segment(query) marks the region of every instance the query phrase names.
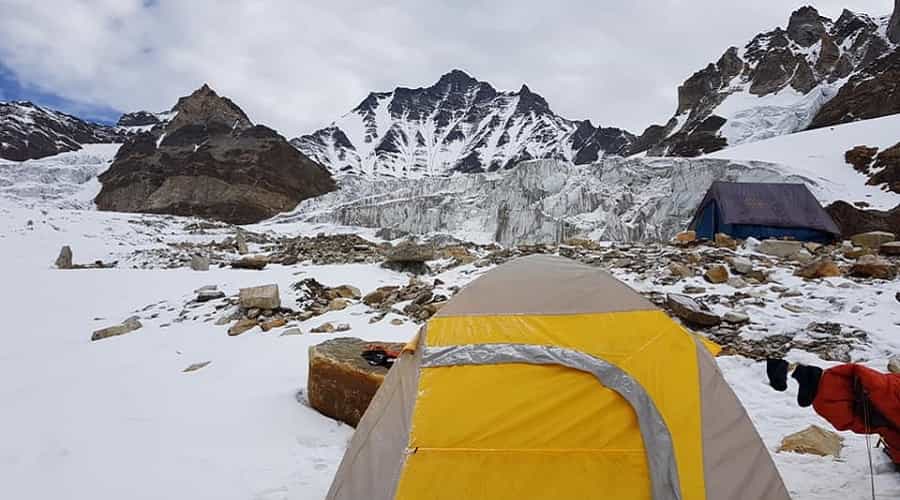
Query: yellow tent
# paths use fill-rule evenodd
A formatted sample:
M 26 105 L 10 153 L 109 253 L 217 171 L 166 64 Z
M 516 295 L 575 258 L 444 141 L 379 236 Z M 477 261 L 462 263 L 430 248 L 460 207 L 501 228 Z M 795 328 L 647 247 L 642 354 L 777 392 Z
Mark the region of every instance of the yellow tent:
M 360 423 L 330 488 L 328 500 L 532 500 L 587 499 L 781 500 L 790 499 L 769 454 L 738 399 L 722 377 L 706 343 L 687 332 L 649 302 L 605 272 L 558 257 L 532 256 L 505 264 L 479 278 L 456 295 L 426 327 L 395 364 Z

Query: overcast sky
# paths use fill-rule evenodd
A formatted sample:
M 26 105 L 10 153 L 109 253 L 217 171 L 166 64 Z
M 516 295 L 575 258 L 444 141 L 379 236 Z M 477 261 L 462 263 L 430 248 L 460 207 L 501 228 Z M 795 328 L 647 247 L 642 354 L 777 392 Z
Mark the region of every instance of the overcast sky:
M 23 86 L 77 102 L 123 110 L 171 108 L 177 98 L 206 82 L 238 103 L 255 122 L 268 124 L 290 138 L 325 125 L 356 106 L 369 92 L 430 85 L 451 68 L 458 68 L 503 90 L 516 90 L 524 83 L 547 99 L 553 109 L 563 116 L 639 132 L 651 122 L 666 121 L 676 106 L 676 88 L 684 79 L 718 57 L 729 45 L 743 45 L 758 32 L 785 25 L 792 10 L 809 3 L 789 0 L 757 0 L 742 2 L 715 0 L 535 1 L 529 0 L 457 1 L 229 0 L 0 0 L 0 60 Z M 823 15 L 836 18 L 843 8 L 879 15 L 890 14 L 893 0 L 825 0 L 813 3 Z

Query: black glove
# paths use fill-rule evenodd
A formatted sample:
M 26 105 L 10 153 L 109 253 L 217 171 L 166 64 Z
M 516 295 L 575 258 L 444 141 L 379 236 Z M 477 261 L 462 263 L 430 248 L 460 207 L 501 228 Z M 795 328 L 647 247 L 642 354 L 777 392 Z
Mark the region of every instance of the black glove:
M 789 365 L 788 362 L 782 359 L 767 359 L 767 373 L 770 386 L 781 393 L 787 389 L 787 378 Z
M 816 396 L 821 376 L 823 372 L 822 369 L 814 366 L 798 365 L 791 376 L 798 381 L 800 386 L 797 399 L 799 406 L 803 407 L 807 407 L 811 406 Z

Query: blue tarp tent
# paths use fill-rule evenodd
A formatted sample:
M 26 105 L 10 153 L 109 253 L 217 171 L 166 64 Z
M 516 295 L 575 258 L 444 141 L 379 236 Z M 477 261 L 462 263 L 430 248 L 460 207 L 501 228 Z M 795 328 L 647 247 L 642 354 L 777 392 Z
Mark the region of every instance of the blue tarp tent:
M 832 242 L 840 233 L 838 227 L 804 184 L 752 183 L 715 182 L 712 185 L 697 209 L 689 227 L 696 232 L 699 238 L 712 239 L 716 233 L 724 233 L 739 239 L 753 237 L 758 239 L 779 238 L 788 238 L 801 241 Z

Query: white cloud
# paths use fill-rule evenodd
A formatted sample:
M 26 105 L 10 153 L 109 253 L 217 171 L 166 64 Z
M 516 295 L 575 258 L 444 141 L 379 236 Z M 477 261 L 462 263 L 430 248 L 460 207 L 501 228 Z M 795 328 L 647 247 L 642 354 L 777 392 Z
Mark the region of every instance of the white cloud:
M 243 107 L 254 121 L 271 125 L 290 137 L 321 127 L 354 107 L 370 91 L 385 91 L 397 86 L 427 86 L 451 68 L 460 68 L 500 89 L 516 89 L 523 83 L 545 96 L 553 109 L 565 117 L 624 127 L 638 133 L 651 122 L 665 121 L 674 109 L 677 86 L 694 71 L 717 59 L 729 45 L 741 45 L 758 32 L 786 25 L 789 13 L 803 3 L 768 0 L 736 3 L 717 0 L 633 0 L 629 2 L 499 0 L 490 2 L 405 0 L 389 2 L 282 0 L 0 0 L 0 59 L 24 81 L 72 99 L 129 110 L 169 108 L 177 99 L 205 82 Z M 838 17 L 842 7 L 883 16 L 892 9 L 891 0 L 827 0 L 816 5 L 825 16 Z

